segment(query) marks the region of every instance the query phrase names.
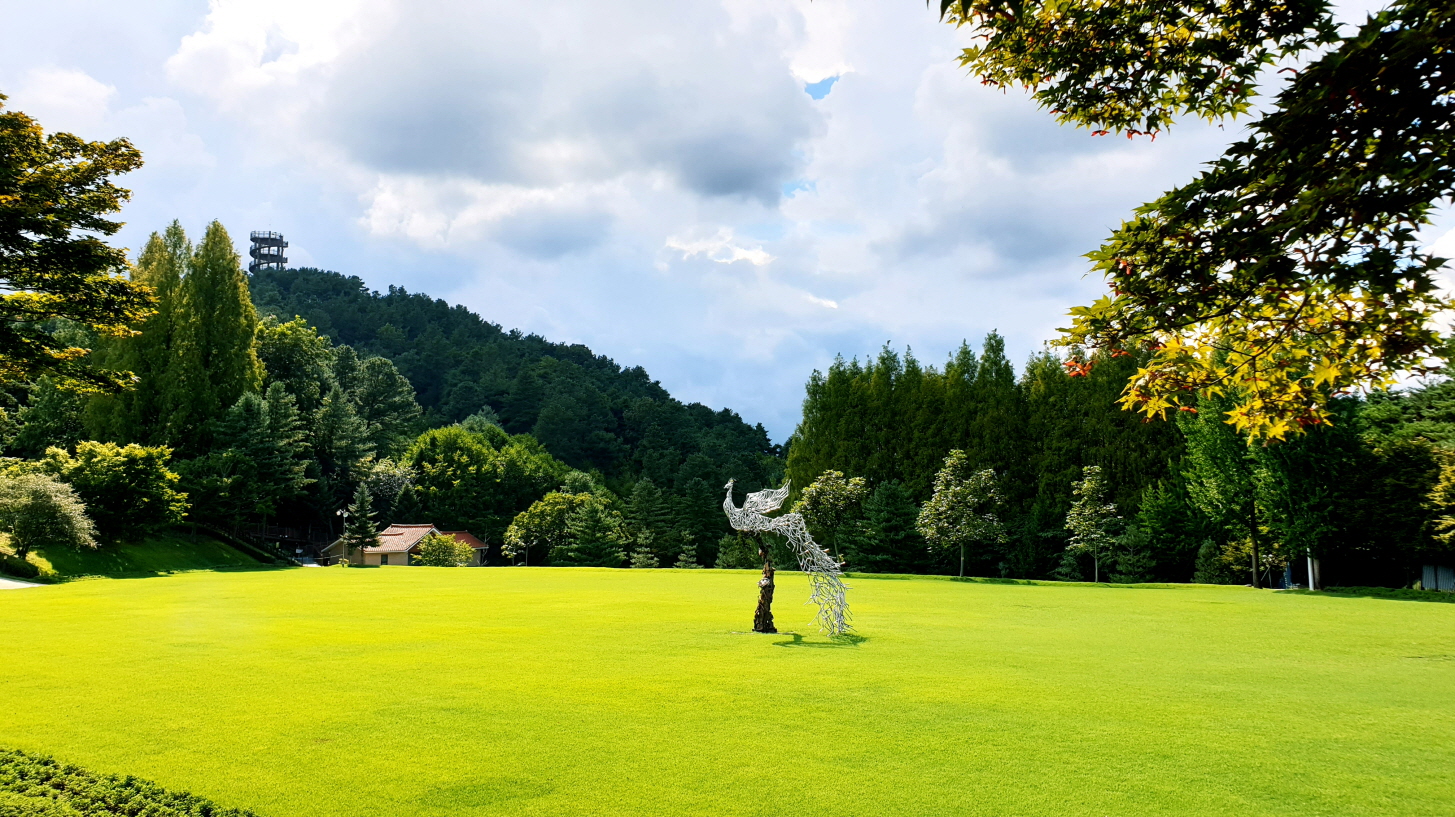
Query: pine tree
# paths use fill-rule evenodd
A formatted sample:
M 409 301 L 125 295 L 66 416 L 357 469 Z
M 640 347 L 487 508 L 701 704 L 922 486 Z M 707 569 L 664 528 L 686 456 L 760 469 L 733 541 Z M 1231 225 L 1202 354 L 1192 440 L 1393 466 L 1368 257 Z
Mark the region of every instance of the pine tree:
M 363 559 L 362 549 L 368 547 L 378 547 L 380 542 L 373 518 L 372 502 L 368 490 L 361 483 L 355 492 L 353 501 L 347 510 L 343 534 L 340 539 L 347 559 L 357 550 L 361 564 Z
M 869 535 L 858 551 L 847 555 L 853 568 L 870 572 L 897 572 L 901 573 L 922 572 L 927 568 L 927 554 L 923 539 L 915 529 L 918 511 L 911 496 L 901 483 L 889 482 L 880 485 L 873 491 L 865 504 L 865 514 L 869 529 Z
M 623 550 L 624 538 L 621 532 L 621 519 L 619 515 L 607 509 L 602 502 L 592 498 L 567 516 L 566 532 L 569 543 L 563 555 L 555 558 L 556 563 L 565 565 L 620 568 L 625 557 Z
M 351 403 L 341 389 L 335 387 L 325 397 L 315 418 L 313 432 L 314 454 L 324 475 L 330 477 L 348 478 L 374 453 L 366 424 L 358 416 Z
M 213 221 L 192 256 L 181 289 L 181 315 L 178 324 L 176 366 L 167 379 L 167 402 L 175 407 L 170 422 L 174 445 L 184 450 L 201 450 L 207 446 L 207 422 L 219 416 L 246 391 L 259 389 L 264 373 L 257 351 L 258 318 L 249 294 L 247 278 L 228 234 L 219 222 Z
M 236 454 L 241 467 L 233 490 L 240 505 L 265 517 L 275 514 L 281 503 L 299 496 L 312 481 L 307 475 L 309 453 L 304 430 L 292 396 L 277 382 L 269 387 L 265 398 L 254 392 L 247 392 L 232 406 L 219 424 L 217 441 Z
M 399 490 L 397 495 L 391 505 L 391 521 L 396 524 L 422 524 L 423 510 L 419 497 L 420 490 L 414 485 L 404 485 Z
M 647 548 L 660 563 L 664 554 L 657 548 L 665 542 L 672 527 L 672 512 L 663 493 L 650 478 L 645 477 L 637 481 L 628 500 L 625 517 L 628 526 L 639 543 L 638 549 Z
M 1247 540 L 1250 546 L 1250 562 L 1248 566 L 1254 587 L 1260 586 L 1261 565 L 1258 544 L 1259 528 L 1254 465 L 1249 447 L 1232 426 L 1224 422 L 1224 413 L 1232 406 L 1230 401 L 1206 398 L 1199 401 L 1196 412 L 1179 412 L 1178 424 L 1186 439 L 1187 449 L 1183 470 L 1189 496 L 1193 504 L 1227 540 Z

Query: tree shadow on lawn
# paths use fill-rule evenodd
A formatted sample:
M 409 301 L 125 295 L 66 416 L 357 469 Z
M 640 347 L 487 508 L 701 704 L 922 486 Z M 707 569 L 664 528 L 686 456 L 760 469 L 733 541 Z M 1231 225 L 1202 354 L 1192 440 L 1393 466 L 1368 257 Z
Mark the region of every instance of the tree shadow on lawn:
M 792 640 L 772 642 L 775 646 L 786 647 L 835 648 L 856 648 L 861 644 L 868 641 L 867 637 L 855 634 L 849 634 L 827 637 L 826 641 L 806 641 L 804 635 L 796 632 L 783 633 L 790 636 Z
M 1440 591 L 1417 590 L 1406 588 L 1354 587 L 1330 587 L 1320 591 L 1311 592 L 1307 590 L 1281 590 L 1276 592 L 1280 594 L 1311 595 L 1328 598 L 1373 598 L 1382 600 L 1443 603 L 1455 603 L 1455 593 Z
M 143 579 L 194 573 L 242 573 L 297 569 L 296 565 L 259 565 L 254 566 L 250 565 L 233 565 L 203 566 L 171 570 L 135 571 L 108 573 L 67 574 L 52 578 L 50 582 L 56 584 L 99 579 Z

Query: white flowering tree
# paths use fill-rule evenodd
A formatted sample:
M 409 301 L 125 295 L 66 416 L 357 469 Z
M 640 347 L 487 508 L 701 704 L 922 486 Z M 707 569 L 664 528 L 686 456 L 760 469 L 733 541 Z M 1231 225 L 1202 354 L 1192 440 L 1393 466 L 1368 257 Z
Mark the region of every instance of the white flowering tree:
M 992 469 L 973 470 L 963 450 L 951 450 L 935 477 L 933 496 L 922 506 L 915 527 L 932 549 L 959 550 L 960 576 L 964 577 L 965 547 L 974 544 L 997 544 L 1005 541 L 1004 529 L 995 512 L 1001 502 L 995 473 Z

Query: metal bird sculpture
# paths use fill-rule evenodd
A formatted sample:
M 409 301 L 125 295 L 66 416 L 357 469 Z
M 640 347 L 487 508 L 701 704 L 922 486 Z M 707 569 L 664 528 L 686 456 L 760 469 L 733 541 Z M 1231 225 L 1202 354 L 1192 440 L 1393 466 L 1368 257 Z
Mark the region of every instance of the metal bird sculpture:
M 789 494 L 790 483 L 786 481 L 782 487 L 748 494 L 741 509 L 736 506 L 733 497 L 734 479 L 725 485 L 726 493 L 723 508 L 734 530 L 753 534 L 772 533 L 784 536 L 797 557 L 801 568 L 809 577 L 811 589 L 810 602 L 818 605 L 819 611 L 815 620 L 823 631 L 835 636 L 847 633 L 852 627 L 839 563 L 814 542 L 807 530 L 801 515 L 792 513 L 770 518 L 765 514 L 779 509 Z M 760 555 L 764 561 L 763 578 L 760 582 L 760 599 L 754 629 L 761 632 L 774 632 L 771 613 L 773 586 L 773 568 L 764 542 L 758 537 Z

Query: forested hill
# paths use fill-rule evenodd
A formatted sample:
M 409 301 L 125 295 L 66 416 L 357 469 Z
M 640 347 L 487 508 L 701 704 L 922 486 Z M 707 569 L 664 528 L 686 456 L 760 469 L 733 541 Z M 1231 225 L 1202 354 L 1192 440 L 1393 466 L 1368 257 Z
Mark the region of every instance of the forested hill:
M 322 332 L 362 353 L 390 358 L 415 388 L 428 425 L 452 424 L 488 407 L 510 433 L 532 433 L 554 456 L 579 469 L 598 469 L 611 481 L 631 481 L 641 476 L 681 494 L 696 478 L 715 488 L 731 477 L 759 486 L 781 474 L 781 448 L 772 444 L 762 425 L 749 426 L 734 411 L 678 402 L 640 367 L 624 368 L 582 345 L 554 343 L 536 335 L 504 330 L 464 307 L 392 286 L 384 293 L 372 291 L 359 278 L 305 267 L 283 271 L 263 270 L 251 275 L 252 298 L 259 311 L 286 320 L 299 316 Z

